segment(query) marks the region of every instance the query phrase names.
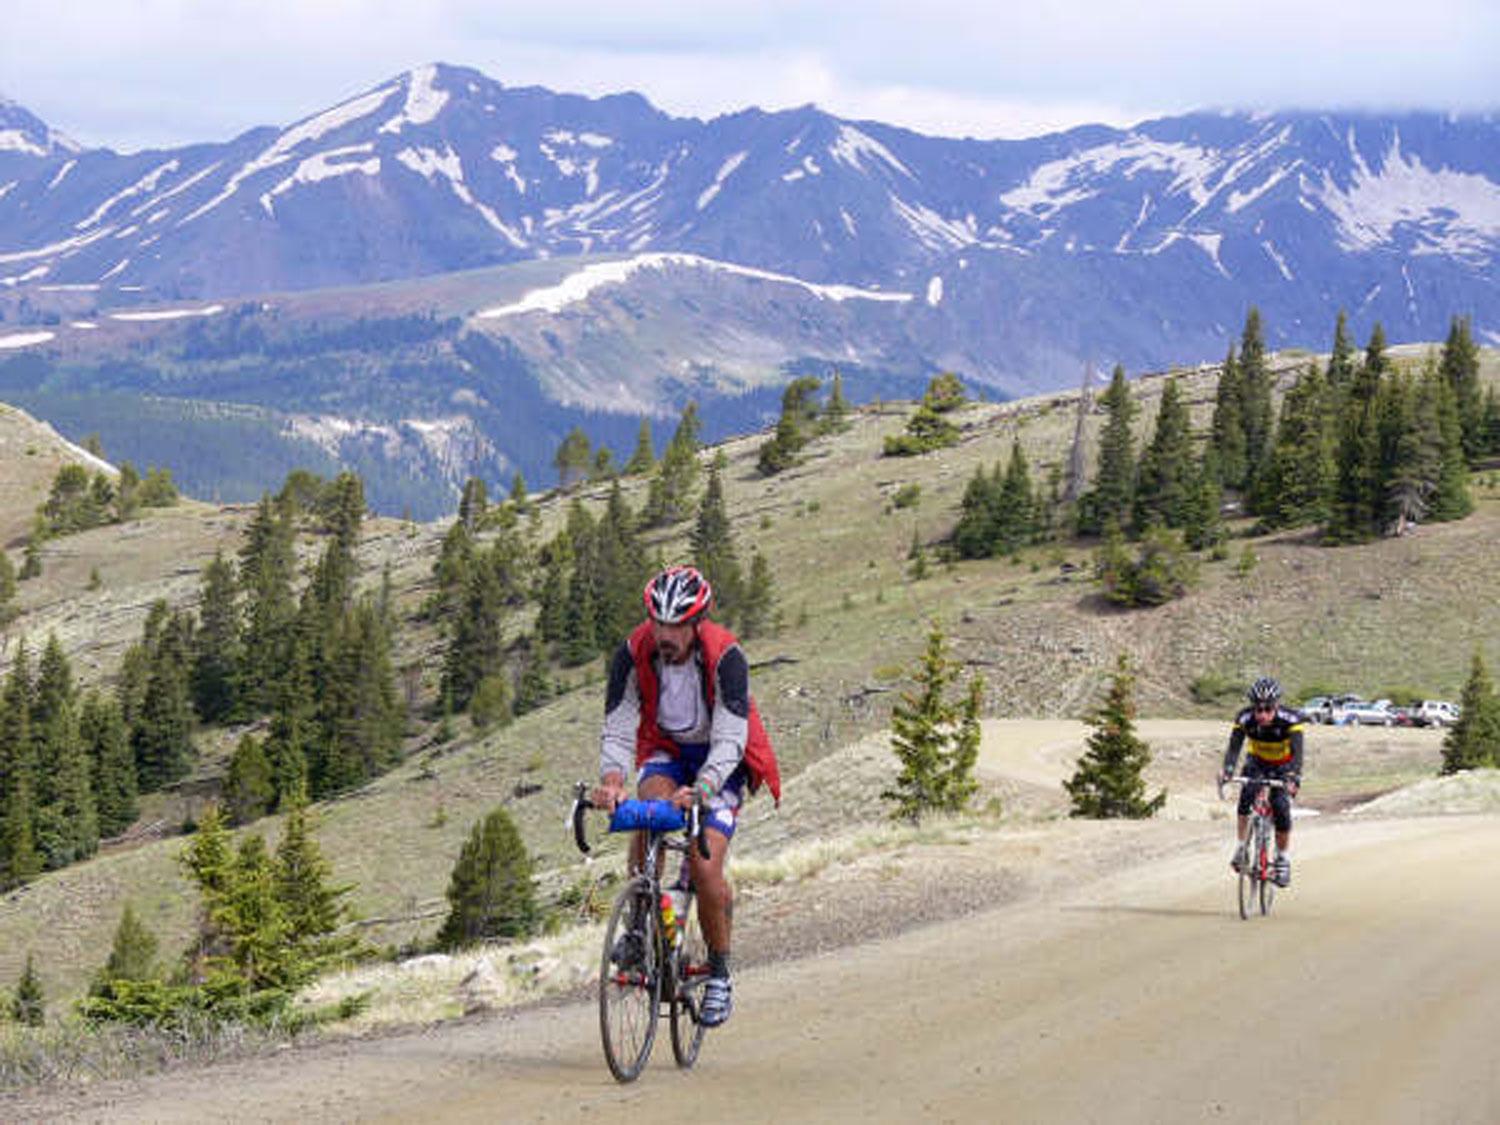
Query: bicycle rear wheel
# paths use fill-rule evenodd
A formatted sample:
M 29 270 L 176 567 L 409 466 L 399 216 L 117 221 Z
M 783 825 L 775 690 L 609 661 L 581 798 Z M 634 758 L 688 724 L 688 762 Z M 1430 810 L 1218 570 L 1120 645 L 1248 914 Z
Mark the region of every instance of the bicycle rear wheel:
M 604 936 L 599 985 L 599 1007 L 601 1038 L 607 1063 L 616 1080 L 623 1083 L 637 1079 L 647 1062 L 656 1036 L 663 971 L 662 953 L 656 913 L 649 889 L 633 883 L 625 888 L 618 897 Z
M 690 1068 L 695 1064 L 707 1029 L 699 1020 L 703 988 L 708 977 L 707 950 L 698 916 L 696 900 L 695 896 L 689 898 L 679 923 L 682 928 L 682 938 L 671 963 L 676 976 L 675 992 L 670 1010 L 670 1024 L 673 1049 L 678 1066 L 684 1069 Z

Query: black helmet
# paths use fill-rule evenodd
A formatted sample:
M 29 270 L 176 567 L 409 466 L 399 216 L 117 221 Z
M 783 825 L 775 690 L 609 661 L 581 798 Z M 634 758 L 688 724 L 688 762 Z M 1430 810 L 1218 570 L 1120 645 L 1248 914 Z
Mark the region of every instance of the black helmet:
M 1254 682 L 1246 694 L 1251 704 L 1277 704 L 1282 696 L 1282 688 L 1278 681 L 1270 677 L 1262 677 Z

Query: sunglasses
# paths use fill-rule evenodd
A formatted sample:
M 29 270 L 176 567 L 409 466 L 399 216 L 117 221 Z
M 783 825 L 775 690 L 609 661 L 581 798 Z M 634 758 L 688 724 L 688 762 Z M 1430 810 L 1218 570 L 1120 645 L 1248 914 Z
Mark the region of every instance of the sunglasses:
M 1263 713 L 1267 714 L 1274 713 L 1277 709 L 1276 704 L 1255 704 L 1252 709 L 1256 713 Z

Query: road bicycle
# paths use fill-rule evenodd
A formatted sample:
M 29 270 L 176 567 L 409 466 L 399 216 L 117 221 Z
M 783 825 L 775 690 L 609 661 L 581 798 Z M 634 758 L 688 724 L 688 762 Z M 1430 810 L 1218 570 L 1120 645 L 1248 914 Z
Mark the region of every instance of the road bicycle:
M 598 1000 L 601 1037 L 606 1061 L 617 1082 L 628 1083 L 639 1077 L 649 1058 L 662 1014 L 668 1017 L 674 1054 L 678 1067 L 688 1069 L 696 1063 L 707 1029 L 700 1017 L 703 991 L 709 975 L 707 948 L 701 929 L 688 870 L 688 850 L 695 847 L 705 860 L 709 855 L 701 798 L 686 812 L 668 801 L 627 799 L 611 813 L 609 832 L 642 832 L 646 838 L 643 867 L 632 874 L 616 898 L 604 936 L 600 966 Z M 586 856 L 591 850 L 584 833 L 584 814 L 593 807 L 586 783 L 577 784 L 570 820 L 577 846 Z M 678 876 L 672 884 L 663 886 L 662 871 L 668 852 L 682 855 Z
M 1248 860 L 1238 875 L 1238 907 L 1241 919 L 1248 919 L 1258 905 L 1260 915 L 1269 915 L 1278 889 L 1274 879 L 1274 832 L 1273 813 L 1269 795 L 1272 788 L 1289 788 L 1284 780 L 1264 777 L 1253 778 L 1242 775 L 1220 780 L 1219 795 L 1223 800 L 1225 784 L 1254 785 L 1258 787 L 1252 804 L 1249 833 L 1247 837 Z

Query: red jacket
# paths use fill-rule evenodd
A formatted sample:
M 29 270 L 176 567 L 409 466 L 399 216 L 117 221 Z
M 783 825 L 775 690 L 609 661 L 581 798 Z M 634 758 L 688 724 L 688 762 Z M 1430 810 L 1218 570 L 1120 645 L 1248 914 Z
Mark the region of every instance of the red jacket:
M 656 644 L 651 624 L 648 620 L 633 630 L 627 642 L 633 660 L 640 697 L 640 718 L 637 731 L 636 762 L 638 768 L 655 752 L 664 751 L 675 757 L 680 752 L 677 746 L 657 725 L 658 679 L 653 660 Z M 749 776 L 749 789 L 753 794 L 764 781 L 778 805 L 780 797 L 779 766 L 755 703 L 752 697 L 749 702 L 748 732 L 744 758 Z M 705 691 L 709 708 L 713 708 L 718 664 L 724 652 L 739 642 L 728 629 L 709 621 L 701 621 L 695 629 L 704 664 Z

